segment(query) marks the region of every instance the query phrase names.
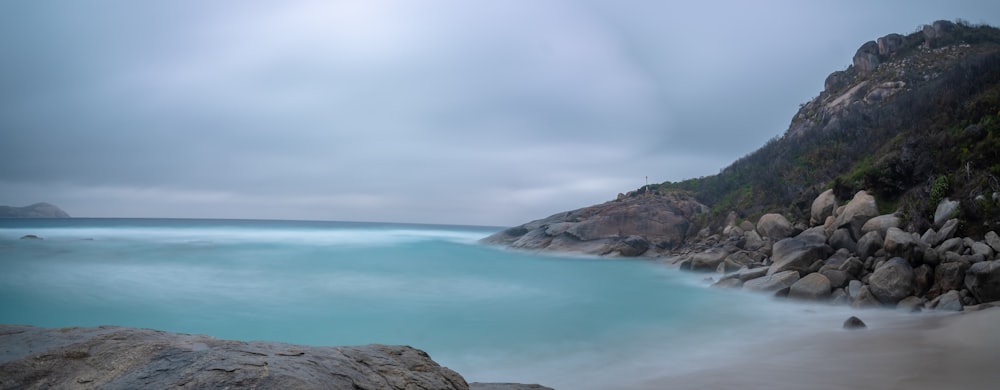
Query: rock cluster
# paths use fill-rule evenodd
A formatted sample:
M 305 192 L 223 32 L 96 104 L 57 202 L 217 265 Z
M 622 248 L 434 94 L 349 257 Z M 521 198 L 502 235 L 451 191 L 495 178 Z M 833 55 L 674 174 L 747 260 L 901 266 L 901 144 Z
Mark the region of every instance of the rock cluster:
M 620 195 L 617 200 L 555 215 L 504 230 L 482 240 L 486 244 L 502 245 L 520 249 L 543 250 L 629 257 L 664 253 L 679 246 L 696 233 L 692 220 L 696 215 L 707 212 L 708 208 L 683 193 L 661 193 L 657 191 L 648 191 L 642 190 Z
M 817 196 L 812 206 L 809 225 L 794 225 L 779 214 L 762 215 L 755 226 L 745 223 L 736 226 L 734 221 L 719 233 L 691 243 L 679 251 L 679 255 L 668 260 L 683 269 L 714 272 L 719 275 L 715 286 L 765 292 L 790 298 L 848 304 L 858 307 L 891 306 L 914 310 L 924 309 L 962 310 L 964 306 L 1000 300 L 1000 235 L 990 231 L 982 240 L 955 236 L 959 220 L 949 219 L 921 234 L 900 229 L 900 219 L 893 214 L 879 215 L 875 198 L 864 191 L 857 192 L 850 201 L 838 207 L 831 189 Z
M 166 388 L 223 388 L 428 389 L 547 389 L 536 385 L 502 384 L 476 384 L 472 387 L 457 373 L 436 363 L 423 351 L 407 346 L 372 345 L 351 347 L 318 347 L 269 342 L 248 342 L 221 340 L 206 336 L 170 333 L 149 329 L 114 327 L 48 329 L 17 325 L 0 325 L 0 388 L 121 389 Z

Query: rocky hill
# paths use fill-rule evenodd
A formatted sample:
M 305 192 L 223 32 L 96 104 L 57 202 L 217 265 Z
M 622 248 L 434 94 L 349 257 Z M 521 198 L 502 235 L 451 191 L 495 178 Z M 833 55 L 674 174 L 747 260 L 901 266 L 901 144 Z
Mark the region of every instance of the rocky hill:
M 70 218 L 70 215 L 56 206 L 51 204 L 42 202 L 23 207 L 0 206 L 0 218 Z
M 1000 304 L 1000 174 L 1000 29 L 939 21 L 909 35 L 890 34 L 860 46 L 849 69 L 832 73 L 826 80 L 825 90 L 801 108 L 784 134 L 713 176 L 649 186 L 621 195 L 614 201 L 556 215 L 502 231 L 483 241 L 517 248 L 571 251 L 603 255 L 660 257 L 682 269 L 711 273 L 716 286 L 743 289 L 799 299 L 817 300 L 863 307 L 891 306 L 909 309 L 965 310 Z
M 809 202 L 827 188 L 834 188 L 839 199 L 849 199 L 854 192 L 865 189 L 877 196 L 881 212 L 900 211 L 904 226 L 916 231 L 930 227 L 937 204 L 946 197 L 960 202 L 961 231 L 975 236 L 998 228 L 1000 177 L 1000 30 L 993 27 L 938 21 L 908 35 L 890 34 L 861 45 L 847 70 L 835 71 L 826 78 L 824 90 L 809 102 L 802 104 L 786 132 L 752 153 L 734 162 L 717 175 L 658 185 L 661 190 L 687 190 L 714 211 L 712 220 L 718 228 L 731 210 L 742 218 L 754 219 L 768 212 L 780 212 L 799 220 L 808 218 Z
M 1000 230 L 1000 29 L 961 22 L 938 21 L 908 35 L 890 34 L 860 45 L 849 68 L 831 73 L 826 79 L 823 92 L 800 107 L 784 134 L 711 176 L 646 186 L 605 204 L 559 214 L 504 231 L 483 241 L 529 249 L 571 250 L 585 253 L 629 255 L 665 253 L 703 232 L 719 231 L 736 220 L 754 221 L 767 213 L 781 213 L 795 223 L 809 225 L 811 203 L 820 193 L 832 188 L 834 198 L 842 204 L 862 189 L 875 196 L 880 214 L 895 213 L 905 231 L 922 232 L 933 226 L 942 203 L 961 222 L 957 228 L 960 235 L 982 238 L 987 231 Z M 706 213 L 676 212 L 699 209 L 690 204 L 707 205 Z M 677 237 L 678 232 L 687 232 L 684 240 Z M 646 242 L 650 252 L 639 249 Z

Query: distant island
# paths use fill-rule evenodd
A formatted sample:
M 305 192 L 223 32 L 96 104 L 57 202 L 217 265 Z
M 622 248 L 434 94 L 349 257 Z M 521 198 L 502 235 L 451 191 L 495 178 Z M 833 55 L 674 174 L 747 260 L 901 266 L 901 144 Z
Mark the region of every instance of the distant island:
M 70 218 L 70 215 L 58 207 L 49 203 L 42 202 L 22 207 L 4 206 L 0 206 L 0 218 Z

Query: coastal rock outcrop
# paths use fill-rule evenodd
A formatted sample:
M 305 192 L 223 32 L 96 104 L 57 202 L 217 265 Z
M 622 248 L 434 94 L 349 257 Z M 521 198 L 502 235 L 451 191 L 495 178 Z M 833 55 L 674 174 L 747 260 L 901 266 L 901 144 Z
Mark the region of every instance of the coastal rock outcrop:
M 216 339 L 208 336 L 171 333 L 148 329 L 113 327 L 47 329 L 27 326 L 1 325 L 0 342 L 4 347 L 0 360 L 0 388 L 95 388 L 118 389 L 153 388 L 337 388 L 364 389 L 469 389 L 468 384 L 459 374 L 434 362 L 425 352 L 408 346 L 373 345 L 346 347 L 318 347 L 259 341 L 247 342 Z
M 561 213 L 502 231 L 483 239 L 483 243 L 508 246 L 519 249 L 546 250 L 629 257 L 642 255 L 651 250 L 655 252 L 667 251 L 681 245 L 691 232 L 692 220 L 696 215 L 707 212 L 707 208 L 690 197 L 681 193 L 660 193 L 652 191 L 621 196 L 618 200 L 577 210 Z
M 423 351 L 407 346 L 372 345 L 339 347 L 321 347 L 259 341 L 248 342 L 217 339 L 209 336 L 172 333 L 155 330 L 111 326 L 51 329 L 20 325 L 0 325 L 0 388 L 134 389 L 157 388 L 174 388 L 373 389 L 478 389 L 483 390 L 550 389 L 544 386 L 509 383 L 476 383 L 470 386 L 461 375 L 435 362 Z

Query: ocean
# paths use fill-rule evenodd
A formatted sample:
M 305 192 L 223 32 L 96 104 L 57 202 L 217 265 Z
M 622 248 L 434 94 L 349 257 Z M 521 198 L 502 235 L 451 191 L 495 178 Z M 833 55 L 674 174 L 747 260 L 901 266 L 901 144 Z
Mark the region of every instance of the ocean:
M 727 361 L 740 361 L 743 351 L 760 350 L 783 339 L 840 332 L 843 320 L 856 312 L 850 308 L 781 301 L 759 294 L 711 288 L 704 274 L 681 272 L 661 262 L 639 259 L 600 258 L 515 251 L 478 244 L 478 240 L 501 228 L 402 224 L 294 221 L 76 218 L 72 219 L 0 220 L 0 322 L 50 327 L 120 325 L 245 340 L 266 340 L 315 345 L 406 344 L 425 350 L 436 361 L 461 373 L 468 381 L 540 383 L 563 389 L 633 388 L 653 378 L 724 368 Z M 904 320 L 909 314 L 883 311 L 864 313 L 869 324 Z M 30 233 L 43 240 L 20 240 Z

